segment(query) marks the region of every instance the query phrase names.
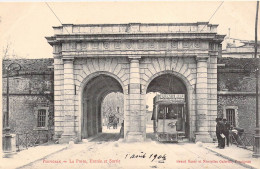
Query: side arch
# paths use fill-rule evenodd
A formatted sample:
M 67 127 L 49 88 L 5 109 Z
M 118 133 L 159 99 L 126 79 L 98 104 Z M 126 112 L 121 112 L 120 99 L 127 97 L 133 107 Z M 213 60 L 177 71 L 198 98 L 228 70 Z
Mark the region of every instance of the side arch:
M 148 91 L 149 93 L 149 87 L 151 83 L 152 82 L 157 78 L 166 75 L 171 75 L 175 77 L 181 81 L 185 85 L 187 97 L 187 109 L 188 115 L 189 121 L 188 119 L 189 127 L 187 135 L 191 141 L 194 137 L 194 133 L 196 130 L 196 122 L 195 103 L 195 99 L 196 97 L 193 82 L 188 80 L 186 77 L 178 72 L 172 71 L 168 70 L 170 71 L 165 70 L 167 71 L 162 71 L 155 74 L 150 77 L 144 87 L 144 92 L 146 95 Z M 159 88 L 160 86 L 158 85 L 158 91 L 166 91 L 164 90 Z M 164 83 L 162 82 L 161 82 L 159 83 Z
M 93 113 L 92 111 L 101 113 L 101 103 L 103 99 L 108 93 L 115 92 L 120 92 L 124 94 L 126 92 L 126 88 L 124 85 L 122 80 L 118 77 L 112 73 L 103 71 L 98 71 L 100 72 L 95 72 L 85 77 L 80 84 L 78 91 L 78 106 L 79 114 L 78 123 L 79 121 L 78 137 L 81 141 L 82 137 L 82 133 L 84 129 L 82 128 L 84 123 L 85 125 L 84 118 L 86 121 L 86 115 L 84 115 L 84 111 L 86 114 L 86 111 L 89 112 L 83 104 L 88 104 L 92 106 L 94 103 L 95 108 L 91 109 L 91 113 Z M 87 103 L 86 101 L 87 95 L 88 97 L 88 93 L 86 90 L 93 92 L 90 94 L 94 96 L 93 97 L 92 99 L 87 99 L 88 100 L 92 103 Z M 98 92 L 94 93 L 96 92 L 90 90 L 90 88 L 95 89 L 99 83 L 98 83 L 104 76 L 104 80 L 100 83 L 99 89 L 94 90 Z M 101 87 L 107 85 L 104 83 L 109 83 L 110 85 L 114 85 L 116 86 L 111 86 L 111 88 L 107 88 Z M 110 83 L 105 81 L 111 79 L 113 81 Z M 97 114 L 98 118 L 102 118 L 101 117 L 101 115 Z M 99 126 L 98 128 L 98 132 L 100 130 Z M 95 84 L 93 81 L 95 81 L 96 80 Z M 114 84 L 118 83 L 118 85 Z

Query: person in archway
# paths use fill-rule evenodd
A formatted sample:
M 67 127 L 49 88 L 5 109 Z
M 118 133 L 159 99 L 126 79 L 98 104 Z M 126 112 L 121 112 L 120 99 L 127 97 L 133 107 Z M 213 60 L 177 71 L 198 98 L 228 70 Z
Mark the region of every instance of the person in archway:
M 110 129 L 110 122 L 108 120 L 107 125 L 107 129 Z
M 122 123 L 121 122 L 120 134 L 120 138 L 124 138 L 124 119 Z
M 115 116 L 113 120 L 113 129 L 117 129 L 117 117 Z
M 109 130 L 110 128 L 113 124 L 113 116 L 111 115 L 108 116 L 108 121 L 107 126 Z

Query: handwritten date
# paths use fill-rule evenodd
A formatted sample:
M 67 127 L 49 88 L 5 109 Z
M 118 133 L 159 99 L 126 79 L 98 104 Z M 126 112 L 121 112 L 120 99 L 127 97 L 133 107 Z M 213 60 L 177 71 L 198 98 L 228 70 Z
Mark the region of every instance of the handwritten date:
M 126 154 L 125 159 L 130 158 L 128 159 L 133 159 L 142 158 L 140 159 L 144 158 L 143 159 L 147 158 L 151 159 L 151 163 L 152 162 L 156 159 L 161 160 L 166 160 L 166 154 L 161 155 L 159 154 L 151 154 L 147 155 L 146 153 L 142 152 L 138 154 Z

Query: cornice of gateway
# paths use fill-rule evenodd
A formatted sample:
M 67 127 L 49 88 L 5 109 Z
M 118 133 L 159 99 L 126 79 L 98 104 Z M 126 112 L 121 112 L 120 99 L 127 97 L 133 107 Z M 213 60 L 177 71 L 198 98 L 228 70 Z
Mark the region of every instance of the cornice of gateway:
M 53 43 L 57 42 L 74 41 L 104 41 L 108 40 L 110 41 L 116 40 L 114 41 L 122 40 L 120 41 L 129 40 L 173 40 L 177 41 L 184 40 L 207 40 L 219 41 L 221 42 L 225 36 L 226 35 L 218 35 L 215 33 L 153 33 L 145 34 L 141 33 L 143 34 L 58 34 L 54 36 L 50 37 L 46 37 L 46 38 L 50 44 Z

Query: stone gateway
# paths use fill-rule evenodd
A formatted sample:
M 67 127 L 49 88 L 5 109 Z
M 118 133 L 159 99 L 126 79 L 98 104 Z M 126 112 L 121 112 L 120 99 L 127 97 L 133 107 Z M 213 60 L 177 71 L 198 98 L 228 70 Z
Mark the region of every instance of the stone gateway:
M 62 26 L 54 27 L 54 35 L 46 38 L 49 44 L 53 47 L 54 63 L 54 105 L 55 127 L 55 136 L 60 139 L 60 142 L 68 142 L 72 139 L 79 140 L 95 135 L 102 131 L 102 120 L 101 105 L 102 101 L 106 95 L 112 92 L 121 92 L 124 96 L 124 139 L 127 141 L 144 141 L 146 137 L 146 94 L 150 92 L 158 92 L 166 94 L 185 94 L 187 111 L 187 123 L 188 128 L 185 134 L 191 140 L 206 142 L 213 142 L 212 138 L 215 134 L 215 119 L 217 116 L 217 58 L 221 50 L 221 43 L 225 35 L 217 35 L 217 25 L 210 24 L 206 22 L 197 22 L 199 23 L 140 24 L 142 23 L 83 25 L 62 24 Z

